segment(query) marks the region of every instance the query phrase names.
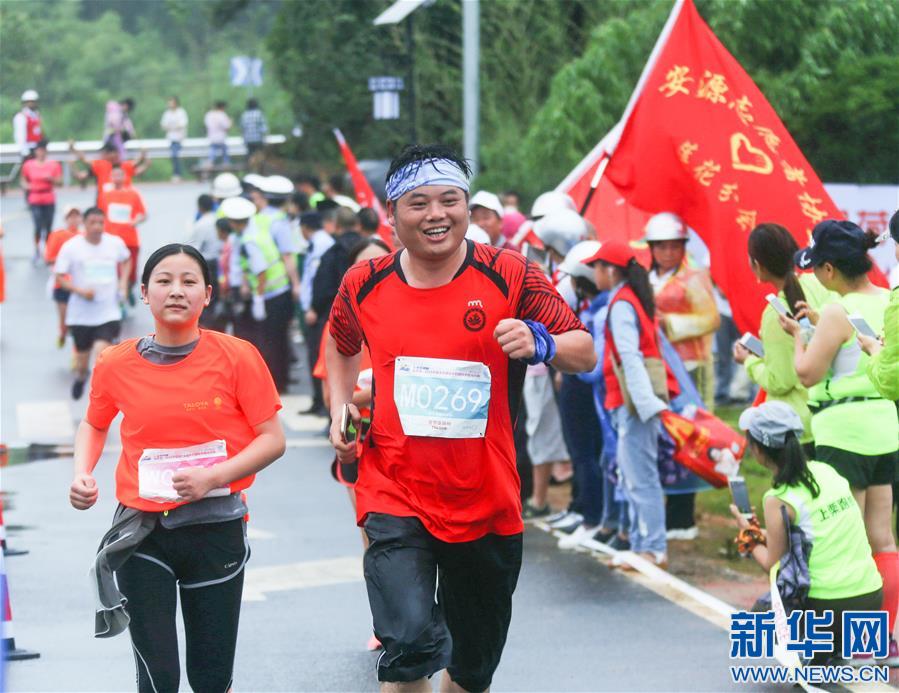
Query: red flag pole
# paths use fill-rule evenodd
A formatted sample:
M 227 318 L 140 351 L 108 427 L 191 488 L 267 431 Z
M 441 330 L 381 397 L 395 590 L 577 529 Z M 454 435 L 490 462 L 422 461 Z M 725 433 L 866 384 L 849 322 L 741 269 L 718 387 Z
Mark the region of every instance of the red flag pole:
M 380 221 L 378 232 L 381 239 L 386 243 L 389 248 L 393 249 L 393 230 L 387 221 L 386 214 L 379 200 L 359 167 L 356 159 L 340 130 L 336 128 L 332 131 L 335 136 L 353 185 L 357 202 L 363 207 L 373 208 L 378 214 Z

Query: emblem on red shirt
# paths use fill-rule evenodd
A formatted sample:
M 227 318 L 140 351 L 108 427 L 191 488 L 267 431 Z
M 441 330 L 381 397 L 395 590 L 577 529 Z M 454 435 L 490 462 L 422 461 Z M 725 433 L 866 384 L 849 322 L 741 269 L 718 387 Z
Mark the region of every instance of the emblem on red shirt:
M 483 308 L 483 303 L 479 300 L 473 300 L 468 302 L 468 307 L 464 315 L 463 321 L 464 325 L 469 331 L 476 332 L 484 328 L 487 316 Z

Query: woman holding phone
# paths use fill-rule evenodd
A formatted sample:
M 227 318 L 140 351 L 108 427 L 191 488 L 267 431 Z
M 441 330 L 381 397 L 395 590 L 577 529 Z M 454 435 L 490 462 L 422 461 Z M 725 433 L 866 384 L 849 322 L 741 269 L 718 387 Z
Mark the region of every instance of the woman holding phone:
M 96 636 L 109 637 L 129 627 L 137 666 L 138 691 L 178 690 L 180 670 L 176 625 L 178 591 L 186 632 L 187 676 L 196 691 L 228 690 L 231 686 L 245 564 L 249 556 L 245 518 L 247 511 L 242 492 L 252 484 L 256 473 L 284 454 L 285 440 L 277 414 L 281 405 L 268 369 L 256 349 L 243 340 L 198 328 L 199 317 L 211 296 L 211 277 L 203 257 L 191 246 L 170 243 L 153 253 L 144 267 L 140 294 L 154 316 L 155 334 L 107 348 L 98 359 L 92 381 L 89 407 L 76 435 L 70 503 L 82 511 L 95 505 L 99 492 L 92 472 L 104 450 L 109 425 L 121 411 L 122 450 L 116 471 L 116 496 L 119 502 L 112 527 L 102 541 L 93 571 L 98 605 Z
M 801 441 L 808 456 L 813 456 L 813 440 L 811 428 L 811 413 L 807 406 L 808 392 L 800 381 L 794 366 L 794 349 L 792 337 L 781 329 L 778 319 L 778 313 L 772 305 L 767 305 L 762 314 L 759 336 L 764 352 L 762 356 L 754 355 L 738 341 L 733 346 L 734 361 L 745 366 L 749 378 L 767 392 L 767 401 L 784 401 L 796 411 L 803 423 L 804 431 Z M 839 298 L 824 288 L 811 272 L 797 277 L 793 269 L 793 258 L 799 247 L 788 229 L 776 224 L 766 223 L 756 227 L 748 238 L 748 250 L 752 271 L 759 282 L 773 285 L 778 297 L 794 315 L 807 306 L 819 311 L 823 304 Z
M 829 465 L 815 461 L 806 461 L 799 442 L 804 432 L 799 415 L 786 402 L 770 401 L 742 412 L 739 427 L 746 432 L 749 448 L 758 462 L 773 474 L 773 487 L 764 494 L 763 506 L 765 530 L 761 529 L 755 516 L 748 518 L 733 504 L 730 509 L 741 532 L 737 539 L 743 553 L 752 556 L 767 573 L 787 552 L 789 528 L 784 521 L 784 510 L 790 525 L 798 526 L 812 546 L 808 561 L 810 588 L 805 608 L 822 615 L 829 610 L 833 612 L 832 624 L 826 627 L 834 633 L 833 651 L 816 653 L 811 664 L 822 665 L 841 655 L 842 631 L 842 612 L 847 611 L 876 611 L 880 607 L 883 593 L 882 581 L 865 538 L 865 527 L 859 506 L 855 503 L 848 482 Z
M 859 346 L 848 314 L 860 314 L 878 335 L 882 330 L 889 291 L 872 284 L 866 275 L 873 265 L 866 252 L 876 244 L 876 234 L 867 233 L 850 221 L 825 220 L 814 227 L 811 245 L 796 254 L 795 262 L 800 269 L 812 268 L 822 286 L 840 295 L 837 301 L 824 306 L 819 315 L 812 311 L 801 310 L 796 316 L 808 313 L 817 327 L 807 347 L 798 321 L 781 315 L 778 320 L 794 342 L 794 364 L 800 383 L 809 389 L 809 406 L 817 460 L 829 464 L 847 479 L 864 517 L 868 540 L 884 585 L 883 609 L 889 613 L 889 629 L 892 634 L 899 605 L 899 561 L 891 528 L 892 486 L 899 461 L 899 426 L 895 403 L 882 397 L 867 374 L 868 357 Z M 899 647 L 891 635 L 889 666 L 899 666 Z

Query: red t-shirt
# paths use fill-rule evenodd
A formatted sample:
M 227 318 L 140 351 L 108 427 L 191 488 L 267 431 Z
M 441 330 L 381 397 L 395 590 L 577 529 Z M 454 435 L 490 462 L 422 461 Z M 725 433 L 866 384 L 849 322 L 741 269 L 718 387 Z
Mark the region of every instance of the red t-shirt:
M 370 512 L 418 517 L 431 534 L 446 542 L 472 541 L 487 534 L 510 535 L 522 532 L 520 493 L 512 431 L 519 405 L 526 364 L 508 359 L 492 335 L 498 322 L 506 318 L 529 319 L 543 323 L 552 334 L 585 328 L 538 268 L 518 253 L 469 242 L 465 262 L 449 284 L 432 289 L 416 289 L 405 283 L 398 252 L 356 265 L 345 274 L 331 313 L 331 332 L 342 355 L 358 354 L 364 341 L 370 348 L 374 374 L 374 396 L 372 425 L 360 463 L 356 493 L 358 523 Z M 398 356 L 459 360 L 486 364 L 491 376 L 486 432 L 479 438 L 440 438 L 405 435 L 394 398 L 394 365 Z
M 106 429 L 120 411 L 124 415 L 121 424 L 122 451 L 116 471 L 116 496 L 123 505 L 141 510 L 162 511 L 177 507 L 181 503 L 158 502 L 139 498 L 138 461 L 144 449 L 152 448 L 179 448 L 225 439 L 229 459 L 241 451 L 256 437 L 253 427 L 270 419 L 281 407 L 279 397 L 267 367 L 256 348 L 247 342 L 220 332 L 201 330 L 199 342 L 192 353 L 179 362 L 169 365 L 154 364 L 141 357 L 136 348 L 138 339 L 131 339 L 103 351 L 97 361 L 92 378 L 90 398 L 86 419 L 95 428 Z M 231 493 L 247 489 L 255 478 L 251 475 L 230 484 Z
M 120 190 L 111 189 L 100 193 L 97 204 L 99 208 L 103 210 L 105 217 L 104 230 L 113 235 L 120 237 L 128 248 L 136 248 L 140 245 L 137 227 L 131 222 L 140 214 L 145 214 L 146 212 L 142 197 L 134 188 L 126 187 Z
M 22 166 L 22 176 L 31 186 L 28 195 L 28 203 L 35 205 L 51 205 L 55 203 L 55 194 L 52 179 L 62 177 L 62 171 L 59 161 L 47 160 L 40 162 L 35 159 L 28 159 Z
M 90 165 L 91 171 L 97 181 L 97 186 L 98 194 L 101 193 L 111 185 L 110 179 L 113 164 L 105 159 L 97 159 L 92 161 Z M 125 179 L 124 183 L 126 187 L 131 185 L 135 170 L 135 164 L 131 161 L 124 161 L 119 164 L 125 175 Z

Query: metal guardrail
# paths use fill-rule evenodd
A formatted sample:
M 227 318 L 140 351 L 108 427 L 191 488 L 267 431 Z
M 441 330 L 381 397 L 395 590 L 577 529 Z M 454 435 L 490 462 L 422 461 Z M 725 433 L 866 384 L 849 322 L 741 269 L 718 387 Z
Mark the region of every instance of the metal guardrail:
M 165 139 L 136 139 L 128 141 L 125 145 L 126 151 L 136 154 L 143 150 L 152 158 L 163 158 L 169 156 L 170 149 L 169 142 Z M 181 158 L 198 158 L 207 157 L 209 152 L 209 138 L 187 138 L 182 141 Z M 65 163 L 77 160 L 76 156 L 71 152 L 67 141 L 48 143 L 48 158 Z M 16 164 L 20 159 L 20 154 L 15 143 L 2 143 L 0 147 L 0 164 Z M 245 143 L 241 137 L 235 136 L 226 138 L 229 155 L 242 156 L 247 154 Z M 75 141 L 75 148 L 86 154 L 98 153 L 104 144 L 101 140 Z M 288 139 L 283 135 L 269 135 L 265 137 L 265 145 L 283 144 Z

